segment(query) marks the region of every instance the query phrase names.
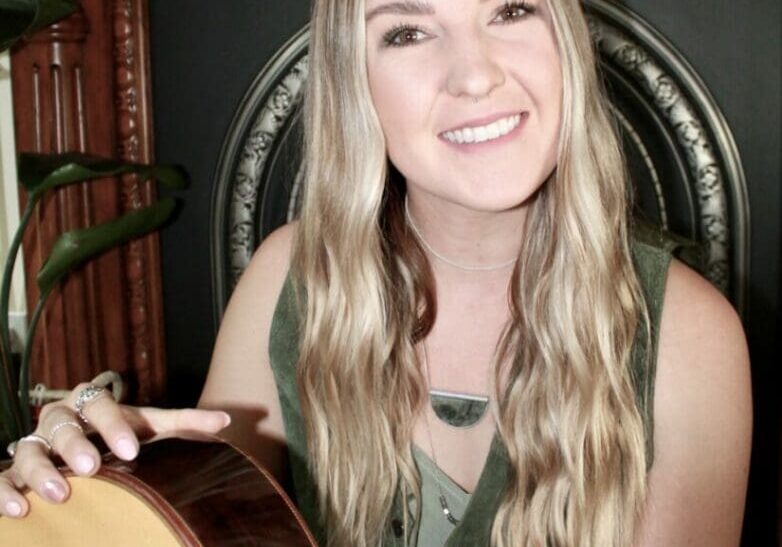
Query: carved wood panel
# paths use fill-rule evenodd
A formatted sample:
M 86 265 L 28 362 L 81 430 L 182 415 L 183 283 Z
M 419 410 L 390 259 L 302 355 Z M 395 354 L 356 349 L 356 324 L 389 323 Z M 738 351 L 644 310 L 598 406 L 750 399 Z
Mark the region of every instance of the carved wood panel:
M 146 163 L 153 162 L 152 117 L 147 36 L 148 0 L 82 0 L 79 12 L 35 35 L 12 51 L 12 71 L 17 152 L 53 152 L 76 151 Z M 70 276 L 51 297 L 38 328 L 32 359 L 32 383 L 42 382 L 51 388 L 66 388 L 89 379 L 104 369 L 118 370 L 129 383 L 131 401 L 145 404 L 160 400 L 165 388 L 165 364 L 158 237 L 154 234 L 107 253 Z M 31 309 L 39 296 L 34 277 L 61 231 L 97 224 L 154 201 L 154 187 L 131 176 L 87 184 L 78 184 L 47 195 L 38 210 L 23 243 L 28 299 Z

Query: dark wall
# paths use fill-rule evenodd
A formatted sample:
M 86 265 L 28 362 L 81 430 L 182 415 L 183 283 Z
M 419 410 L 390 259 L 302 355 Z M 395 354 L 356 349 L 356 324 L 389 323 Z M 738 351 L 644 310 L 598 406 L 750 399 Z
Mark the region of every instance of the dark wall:
M 239 102 L 254 78 L 282 44 L 309 20 L 309 3 L 305 0 L 235 0 L 216 2 L 212 0 L 153 0 L 150 7 L 156 151 L 157 161 L 182 163 L 193 178 L 191 187 L 184 196 L 185 205 L 179 218 L 162 233 L 162 253 L 170 400 L 173 405 L 194 404 L 200 391 L 209 362 L 216 331 L 213 319 L 209 246 L 209 225 L 212 182 L 222 143 Z
M 181 216 L 162 236 L 168 358 L 170 377 L 170 403 L 176 406 L 195 402 L 208 365 L 215 332 L 212 311 L 208 226 L 212 179 L 221 145 L 238 101 L 256 74 L 279 46 L 308 20 L 309 0 L 232 0 L 226 3 L 209 0 L 152 0 L 151 5 L 153 71 L 157 161 L 184 163 L 193 178 Z M 782 26 L 779 0 L 628 0 L 623 3 L 645 17 L 675 44 L 705 80 L 730 124 L 742 156 L 748 182 L 752 225 L 749 318 L 746 325 L 751 347 L 756 415 L 752 473 L 744 544 L 748 546 L 775 545 L 779 448 L 779 405 L 775 402 L 778 385 L 774 370 L 780 361 L 780 311 L 782 279 L 782 170 L 780 166 L 780 79 Z
M 776 545 L 775 528 L 778 514 L 779 424 L 780 414 L 777 373 L 782 347 L 779 342 L 782 266 L 782 170 L 780 166 L 780 122 L 782 47 L 782 3 L 778 0 L 626 0 L 622 2 L 651 22 L 676 45 L 703 78 L 726 117 L 735 137 L 745 168 L 749 192 L 751 223 L 750 289 L 747 328 L 752 361 L 755 410 L 755 434 L 744 542 L 746 546 Z

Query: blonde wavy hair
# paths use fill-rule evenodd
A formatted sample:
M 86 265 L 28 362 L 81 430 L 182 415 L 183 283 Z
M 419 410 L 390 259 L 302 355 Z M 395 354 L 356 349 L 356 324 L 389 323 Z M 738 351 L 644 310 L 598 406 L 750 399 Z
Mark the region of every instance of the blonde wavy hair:
M 510 284 L 511 320 L 498 343 L 495 371 L 498 429 L 511 462 L 508 485 L 492 526 L 491 541 L 495 547 L 541 546 L 623 546 L 632 542 L 646 494 L 645 436 L 629 368 L 633 340 L 647 315 L 629 250 L 627 178 L 619 143 L 605 104 L 587 24 L 577 0 L 548 0 L 562 62 L 563 104 L 557 168 L 531 202 L 521 254 Z M 420 504 L 420 480 L 411 453 L 412 427 L 426 400 L 425 381 L 414 347 L 430 330 L 436 314 L 433 277 L 425 254 L 407 227 L 403 211 L 404 185 L 388 162 L 382 128 L 372 102 L 367 78 L 363 0 L 315 0 L 311 30 L 310 71 L 305 108 L 305 191 L 291 268 L 302 296 L 301 347 L 296 377 L 306 429 L 311 473 L 316 483 L 321 518 L 331 546 L 362 546 L 382 543 L 393 503 L 411 494 Z

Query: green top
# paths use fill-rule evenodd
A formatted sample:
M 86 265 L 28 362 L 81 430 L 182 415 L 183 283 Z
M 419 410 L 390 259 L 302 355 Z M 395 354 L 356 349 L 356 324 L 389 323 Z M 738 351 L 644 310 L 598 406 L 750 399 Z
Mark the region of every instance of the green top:
M 449 510 L 456 519 L 461 520 L 466 512 L 471 496 L 447 474 L 438 467 L 435 463 L 424 451 L 413 445 L 413 456 L 421 477 L 421 492 L 422 508 L 419 526 L 413 530 L 412 536 L 418 538 L 414 544 L 427 547 L 443 547 L 454 527 L 446 518 L 442 510 L 439 499 L 440 493 L 446 498 Z M 415 505 L 411 500 L 409 514 L 416 515 Z
M 421 547 L 469 547 L 488 545 L 493 518 L 501 501 L 507 479 L 509 465 L 506 452 L 499 435 L 495 434 L 487 459 L 474 492 L 470 495 L 463 491 L 420 450 L 414 449 L 414 457 L 422 477 L 424 489 L 436 489 L 435 476 L 439 478 L 447 496 L 450 509 L 461 522 L 454 527 L 444 519 L 436 495 L 424 496 L 420 532 L 413 533 Z M 296 500 L 303 516 L 320 543 L 325 545 L 325 532 L 319 525 L 316 488 L 308 469 L 306 435 L 298 394 L 295 369 L 298 358 L 298 315 L 292 283 L 289 275 L 276 306 L 271 327 L 269 351 L 284 420 Z M 636 400 L 645 425 L 647 460 L 650 468 L 653 460 L 653 434 L 652 411 L 658 332 L 667 272 L 676 243 L 660 237 L 649 237 L 643 242 L 634 242 L 632 250 L 634 262 L 647 303 L 651 325 L 651 347 L 647 347 L 643 329 L 639 329 L 634 343 L 630 365 L 636 391 Z M 404 546 L 401 504 L 397 501 L 392 511 L 391 521 L 383 547 Z

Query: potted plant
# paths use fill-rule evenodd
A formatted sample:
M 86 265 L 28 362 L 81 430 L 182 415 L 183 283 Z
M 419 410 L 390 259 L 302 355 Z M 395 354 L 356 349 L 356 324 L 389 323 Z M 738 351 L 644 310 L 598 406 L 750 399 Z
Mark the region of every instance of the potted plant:
M 18 179 L 27 196 L 26 206 L 21 216 L 19 226 L 11 241 L 0 281 L 0 408 L 2 419 L 0 430 L 0 449 L 4 449 L 7 443 L 31 432 L 33 426 L 29 398 L 30 383 L 29 368 L 33 340 L 37 324 L 48 296 L 71 271 L 107 250 L 158 229 L 172 216 L 176 206 L 175 198 L 164 198 L 147 207 L 132 211 L 114 220 L 99 225 L 62 233 L 36 277 L 40 296 L 32 312 L 21 358 L 15 359 L 12 353 L 8 313 L 12 274 L 24 233 L 38 204 L 46 193 L 71 184 L 88 181 L 99 183 L 109 177 L 134 174 L 146 179 L 155 179 L 164 186 L 173 189 L 182 189 L 187 185 L 183 170 L 175 166 L 153 166 L 130 163 L 78 153 L 58 154 L 21 154 L 18 163 Z M 0 52 L 9 48 L 20 39 L 73 13 L 77 6 L 70 0 L 0 0 Z

